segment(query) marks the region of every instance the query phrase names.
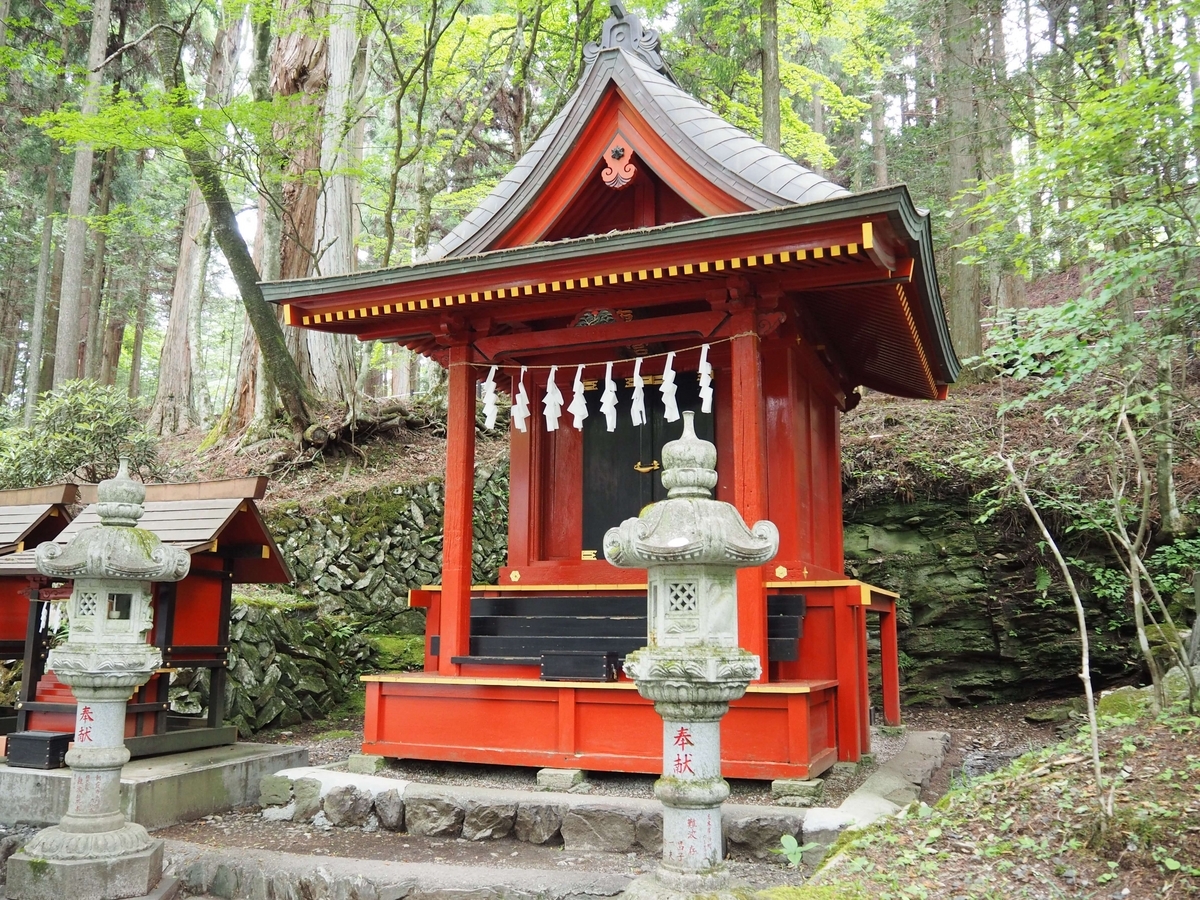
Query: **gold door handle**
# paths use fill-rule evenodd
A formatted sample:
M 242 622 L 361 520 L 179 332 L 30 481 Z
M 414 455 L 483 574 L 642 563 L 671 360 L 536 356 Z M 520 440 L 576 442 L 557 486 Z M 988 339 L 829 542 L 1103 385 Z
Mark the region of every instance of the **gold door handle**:
M 633 468 L 640 473 L 647 473 L 661 469 L 659 461 L 655 460 L 654 459 L 650 465 L 643 465 L 639 462 L 634 464 Z

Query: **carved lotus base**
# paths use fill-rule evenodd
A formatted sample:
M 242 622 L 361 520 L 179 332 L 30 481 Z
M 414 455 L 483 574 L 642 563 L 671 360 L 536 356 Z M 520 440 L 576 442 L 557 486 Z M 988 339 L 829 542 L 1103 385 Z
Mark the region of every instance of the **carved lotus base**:
M 154 844 L 144 827 L 138 824 L 127 822 L 120 827 L 109 831 L 89 832 L 64 831 L 61 826 L 52 826 L 42 830 L 26 845 L 24 853 L 34 857 L 58 860 L 87 860 L 127 856 L 144 852 Z
M 761 674 L 761 666 L 757 656 L 739 648 L 682 647 L 678 648 L 644 648 L 628 655 L 624 665 L 625 672 L 634 680 L 640 695 L 654 701 L 656 710 L 663 718 L 673 721 L 698 722 L 718 720 L 728 711 L 728 703 L 743 696 L 749 683 Z

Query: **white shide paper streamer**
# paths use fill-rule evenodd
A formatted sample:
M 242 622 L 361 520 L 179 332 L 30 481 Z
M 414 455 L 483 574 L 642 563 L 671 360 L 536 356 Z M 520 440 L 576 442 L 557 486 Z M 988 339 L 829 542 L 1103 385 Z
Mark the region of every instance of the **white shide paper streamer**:
M 527 369 L 523 366 L 520 370 L 519 377 L 519 384 L 517 395 L 511 408 L 511 417 L 517 430 L 523 433 L 527 430 L 526 421 L 529 416 L 529 400 L 525 385 L 525 377 Z

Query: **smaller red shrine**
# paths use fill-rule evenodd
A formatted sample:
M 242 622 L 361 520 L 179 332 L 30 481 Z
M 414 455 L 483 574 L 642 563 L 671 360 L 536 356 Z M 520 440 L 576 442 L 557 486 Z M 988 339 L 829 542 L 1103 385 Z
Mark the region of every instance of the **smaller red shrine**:
M 163 666 L 132 698 L 127 708 L 126 745 L 134 758 L 235 743 L 237 729 L 223 724 L 232 588 L 234 583 L 289 583 L 292 577 L 254 502 L 265 496 L 267 477 L 196 483 L 146 485 L 145 512 L 138 525 L 157 534 L 161 541 L 186 549 L 192 557 L 190 572 L 181 582 L 154 584 L 154 629 L 149 638 L 163 651 Z M 37 572 L 33 549 L 42 539 L 68 543 L 80 530 L 99 524 L 95 485 L 70 485 L 6 493 L 39 496 L 50 490 L 62 493 L 57 516 L 43 516 L 43 521 L 61 520 L 66 527 L 25 540 L 21 551 L 0 557 L 0 658 L 21 658 L 23 669 L 16 708 L 0 721 L 0 733 L 30 730 L 74 732 L 76 703 L 70 690 L 44 668 L 50 644 L 50 602 L 70 597 L 71 581 L 56 582 Z M 210 705 L 206 716 L 183 716 L 171 712 L 168 699 L 170 673 L 179 668 L 210 668 Z M 79 501 L 87 505 L 73 521 L 66 516 L 66 504 L 74 502 L 77 490 Z M 6 520 L 5 508 L 0 506 L 0 528 Z
M 900 721 L 895 595 L 846 576 L 843 562 L 838 417 L 859 402 L 861 387 L 916 398 L 941 399 L 958 370 L 938 292 L 929 220 L 901 186 L 854 195 L 733 128 L 680 89 L 663 69 L 655 35 L 615 4 L 601 46 L 588 49 L 589 65 L 573 98 L 494 192 L 418 264 L 386 270 L 263 285 L 290 325 L 403 343 L 450 368 L 442 585 L 412 591 L 409 602 L 428 609 L 425 672 L 368 676 L 364 752 L 398 757 L 655 773 L 661 765 L 661 722 L 620 671 L 620 658 L 646 641 L 646 572 L 611 567 L 600 550 L 605 531 L 664 494 L 657 475 L 662 444 L 680 433 L 667 419 L 661 384 L 670 360 L 679 408 L 696 410 L 697 431 L 718 447 L 717 499 L 733 502 L 745 520 L 771 519 L 782 535 L 777 559 L 738 573 L 739 643 L 763 660 L 763 675 L 722 721 L 723 772 L 730 777 L 806 777 L 842 760 L 857 760 L 869 745 L 867 614 L 879 615 L 884 719 Z M 493 369 L 513 399 L 527 398 L 528 416 L 512 422 L 508 561 L 495 584 L 472 584 L 472 506 L 477 390 Z M 712 367 L 713 403 L 707 412 L 698 375 L 702 356 Z M 639 396 L 647 414 L 636 426 L 630 411 Z M 609 424 L 605 396 L 616 400 L 617 418 Z

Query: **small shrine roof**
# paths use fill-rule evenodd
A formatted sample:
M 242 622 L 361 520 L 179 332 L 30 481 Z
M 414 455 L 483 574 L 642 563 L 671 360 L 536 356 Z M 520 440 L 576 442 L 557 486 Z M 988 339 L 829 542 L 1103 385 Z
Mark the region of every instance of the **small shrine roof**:
M 235 583 L 288 583 L 291 575 L 254 502 L 264 496 L 266 477 L 183 484 L 147 484 L 143 515 L 137 526 L 155 533 L 162 542 L 194 553 L 232 551 Z M 68 543 L 82 530 L 100 524 L 95 485 L 80 485 L 80 499 L 89 505 L 52 540 L 62 544 Z M 33 549 L 0 558 L 0 575 L 37 574 Z
M 0 491 L 0 555 L 23 549 L 24 542 L 36 531 L 46 532 L 47 528 L 38 529 L 48 520 L 59 519 L 51 524 L 51 529 L 60 529 L 69 520 L 66 507 L 75 501 L 76 485 L 64 484 L 36 488 Z M 47 538 L 49 534 L 34 535 L 34 540 Z
M 591 120 L 611 83 L 687 162 L 751 211 L 851 196 L 849 191 L 768 147 L 725 120 L 636 55 L 615 47 L 602 50 L 584 75 L 579 89 L 497 187 L 426 255 L 426 260 L 468 255 L 487 251 L 537 198 Z

